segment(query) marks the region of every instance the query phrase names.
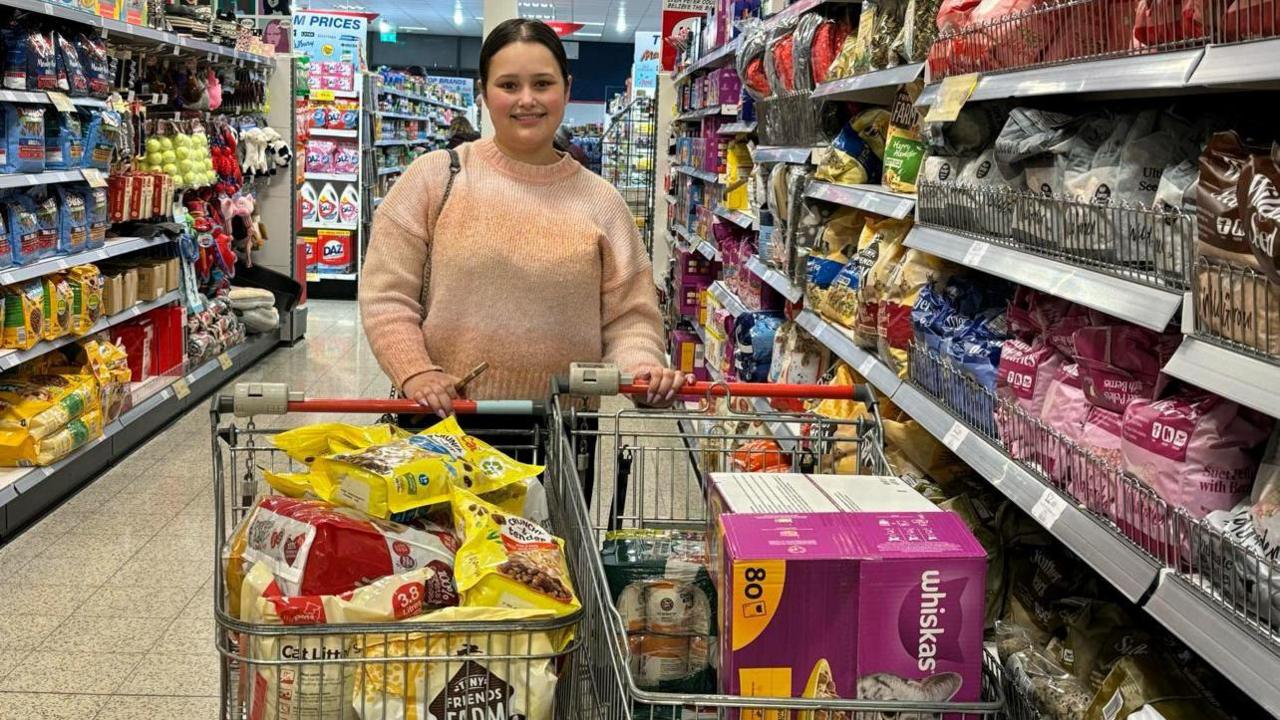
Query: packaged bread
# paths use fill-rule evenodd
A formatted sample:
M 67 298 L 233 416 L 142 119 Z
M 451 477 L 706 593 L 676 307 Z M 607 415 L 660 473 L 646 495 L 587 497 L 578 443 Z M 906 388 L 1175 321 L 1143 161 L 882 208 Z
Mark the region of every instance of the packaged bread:
M 319 500 L 306 500 L 266 495 L 259 500 L 233 534 L 225 560 L 228 610 L 238 617 L 240 593 L 247 564 L 262 563 L 272 571 L 285 593 L 292 595 L 340 595 L 383 577 L 424 567 L 434 570 L 425 601 L 438 607 L 458 603 L 452 577 L 457 542 L 449 533 L 432 533 L 372 517 Z
M 340 662 L 356 656 L 361 639 L 360 634 L 309 634 L 302 628 L 297 635 L 258 633 L 243 637 L 248 646 L 241 649 L 250 660 L 241 664 L 241 693 L 248 698 L 253 720 L 328 720 L 334 718 L 354 718 L 353 694 L 356 665 Z M 323 624 L 384 623 L 414 619 L 433 609 L 427 589 L 435 580 L 435 571 L 424 566 L 402 574 L 388 576 L 351 592 L 334 595 L 289 595 L 267 563 L 255 563 L 245 577 L 239 605 L 245 610 L 241 619 L 256 626 L 307 626 Z
M 79 335 L 88 334 L 103 315 L 103 278 L 98 268 L 93 265 L 82 265 L 70 269 L 66 276 L 71 292 L 71 333 Z
M 93 377 L 86 375 L 53 375 L 12 376 L 0 382 L 0 429 L 24 430 L 37 440 L 52 434 L 70 421 L 97 407 L 97 390 Z
M 54 340 L 72 333 L 72 308 L 73 302 L 71 286 L 62 275 L 49 275 L 42 278 L 43 286 L 43 313 L 45 320 L 41 339 Z
M 40 279 L 33 279 L 14 286 L 5 286 L 4 291 L 6 297 L 3 336 L 4 348 L 28 350 L 42 340 L 44 328 L 43 312 L 44 300 L 44 285 Z
M 538 608 L 550 609 L 558 615 L 568 615 L 578 610 L 580 605 L 573 588 L 563 550 L 564 542 L 533 522 L 505 512 L 464 489 L 453 488 L 452 504 L 455 530 L 462 536 L 462 545 L 458 552 L 455 576 L 463 606 Z
M 102 435 L 103 429 L 101 412 L 97 408 L 95 402 L 95 407 L 78 418 L 69 422 L 57 431 L 41 439 L 37 439 L 24 429 L 0 429 L 0 467 L 26 467 L 50 465 Z
M 520 609 L 477 607 L 446 607 L 420 619 L 424 622 L 440 624 L 440 632 L 412 633 L 382 633 L 366 635 L 360 653 L 364 659 L 356 667 L 352 704 L 361 720 L 382 720 L 386 718 L 416 718 L 420 720 L 458 720 L 476 718 L 553 720 L 557 681 L 556 668 L 570 636 L 565 631 L 514 630 L 507 632 L 489 630 L 463 631 L 468 623 L 539 623 L 553 619 L 556 613 L 545 609 Z M 421 658 L 416 661 L 388 661 L 384 658 Z

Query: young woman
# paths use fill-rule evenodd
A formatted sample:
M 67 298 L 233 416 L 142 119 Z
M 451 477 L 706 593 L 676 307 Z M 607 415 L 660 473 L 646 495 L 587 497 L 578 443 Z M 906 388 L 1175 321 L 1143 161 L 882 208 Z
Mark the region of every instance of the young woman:
M 461 167 L 441 208 L 451 171 L 449 153 L 433 151 L 412 163 L 378 208 L 360 282 L 359 302 L 365 331 L 379 364 L 403 393 L 443 417 L 451 413 L 459 378 L 484 361 L 488 371 L 466 387 L 471 399 L 543 399 L 552 377 L 567 373 L 570 362 L 611 362 L 651 382 L 648 404 L 667 404 L 688 378 L 665 366 L 663 330 L 649 261 L 626 202 L 610 184 L 552 146 L 569 98 L 571 80 L 564 48 L 555 32 L 539 20 L 513 19 L 500 24 L 484 41 L 480 56 L 481 97 L 496 134 L 457 148 Z

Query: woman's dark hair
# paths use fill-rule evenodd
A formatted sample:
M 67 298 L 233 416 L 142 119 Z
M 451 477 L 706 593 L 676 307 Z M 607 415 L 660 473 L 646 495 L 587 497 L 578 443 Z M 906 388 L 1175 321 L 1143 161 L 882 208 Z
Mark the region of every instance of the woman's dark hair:
M 551 27 L 539 20 L 520 18 L 514 18 L 503 22 L 492 30 L 482 45 L 479 62 L 479 77 L 482 88 L 487 84 L 489 70 L 493 56 L 510 44 L 516 42 L 534 42 L 542 45 L 550 51 L 559 66 L 563 80 L 568 84 L 569 78 L 568 59 L 562 41 Z

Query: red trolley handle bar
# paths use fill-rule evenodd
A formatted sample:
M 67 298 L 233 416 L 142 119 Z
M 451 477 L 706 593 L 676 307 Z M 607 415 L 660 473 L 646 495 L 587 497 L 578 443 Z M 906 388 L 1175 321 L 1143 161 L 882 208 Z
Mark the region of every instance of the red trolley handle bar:
M 683 386 L 677 395 L 682 398 L 698 398 L 712 396 L 758 397 L 788 399 L 855 400 L 867 403 L 874 402 L 874 397 L 869 387 L 865 385 L 843 386 L 808 384 L 791 384 L 732 382 L 716 382 L 698 381 Z M 649 386 L 648 381 L 634 381 L 619 385 L 619 395 L 641 397 L 647 394 Z
M 317 398 L 308 398 L 300 400 L 290 400 L 287 405 L 288 412 L 371 414 L 431 414 L 431 409 L 411 399 Z M 546 405 L 539 401 L 479 401 L 458 399 L 451 402 L 455 413 L 463 415 L 497 414 L 506 415 L 521 415 L 540 414 Z

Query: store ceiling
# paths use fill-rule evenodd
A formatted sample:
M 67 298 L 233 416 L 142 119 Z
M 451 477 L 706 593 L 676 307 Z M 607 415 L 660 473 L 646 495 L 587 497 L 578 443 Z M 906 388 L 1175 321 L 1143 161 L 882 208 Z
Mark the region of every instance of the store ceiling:
M 663 1 L 659 0 L 519 0 L 519 10 L 522 16 L 550 20 L 584 23 L 584 28 L 566 39 L 585 41 L 632 42 L 636 31 L 659 31 Z M 483 0 L 311 0 L 310 7 L 314 9 L 342 8 L 380 13 L 380 18 L 396 24 L 400 33 L 419 32 L 442 35 L 481 36 L 483 26 Z

